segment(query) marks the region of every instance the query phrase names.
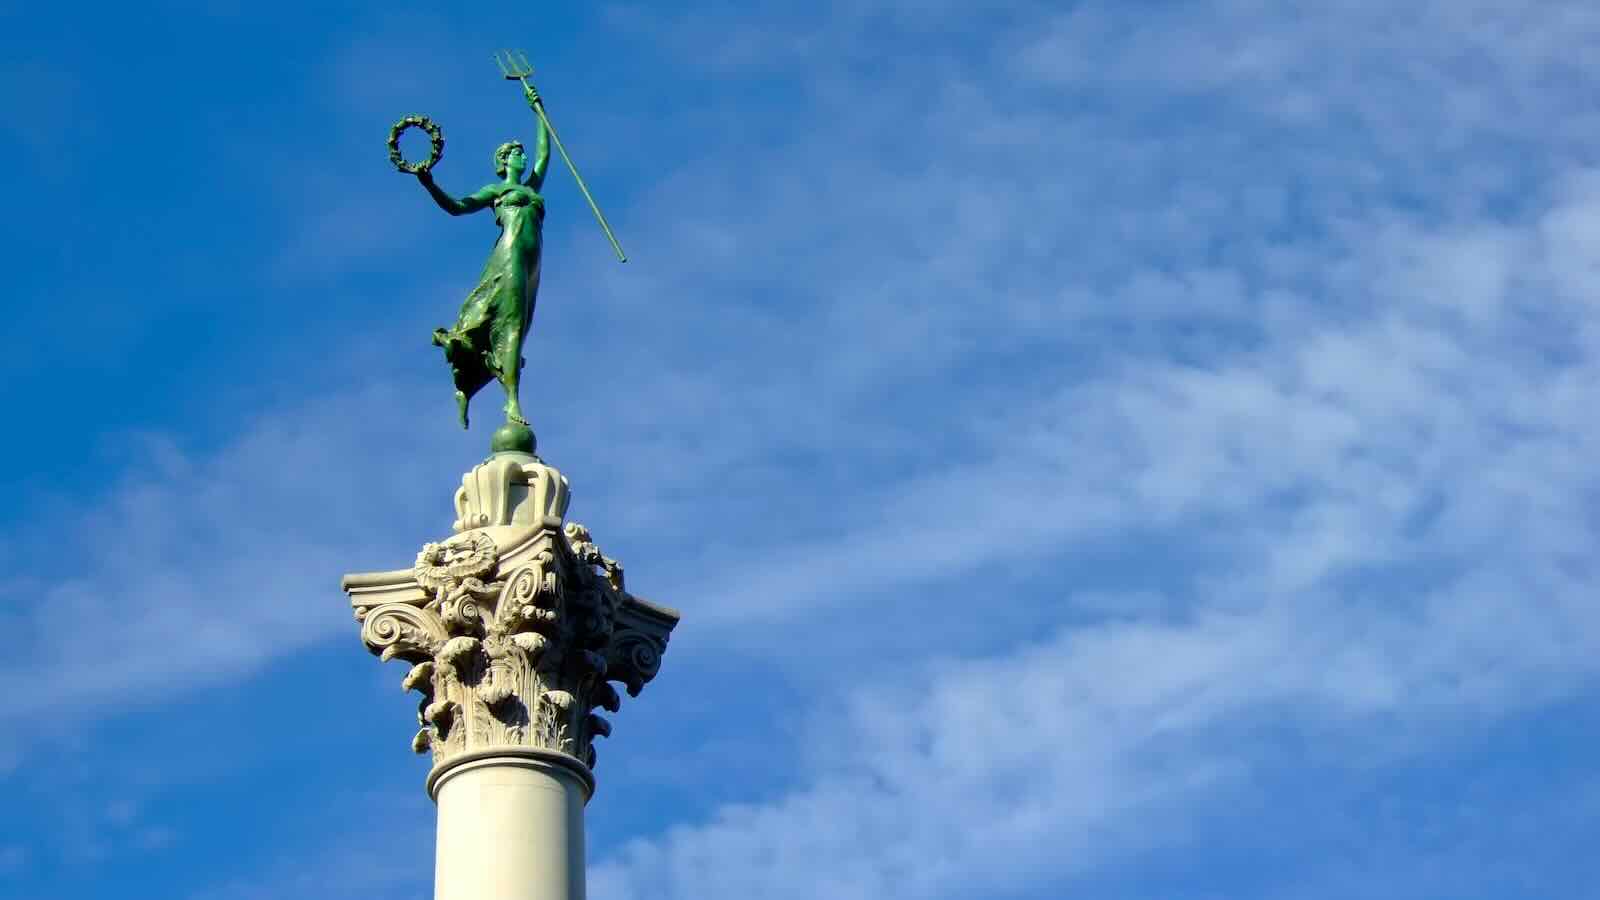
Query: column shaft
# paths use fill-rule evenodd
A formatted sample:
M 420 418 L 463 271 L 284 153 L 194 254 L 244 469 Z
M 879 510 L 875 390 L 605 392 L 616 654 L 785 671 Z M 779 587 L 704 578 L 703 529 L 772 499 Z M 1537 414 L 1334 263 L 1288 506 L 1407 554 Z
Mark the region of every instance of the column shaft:
M 585 900 L 583 810 L 590 787 L 569 766 L 548 760 L 523 756 L 492 756 L 457 763 L 430 778 L 430 788 L 438 807 L 435 900 Z

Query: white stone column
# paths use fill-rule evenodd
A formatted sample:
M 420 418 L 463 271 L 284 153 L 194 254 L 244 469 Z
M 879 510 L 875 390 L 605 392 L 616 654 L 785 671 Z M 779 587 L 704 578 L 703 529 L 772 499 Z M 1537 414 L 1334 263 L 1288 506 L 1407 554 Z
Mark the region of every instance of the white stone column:
M 582 900 L 585 896 L 585 869 L 583 809 L 594 787 L 588 770 L 562 754 L 529 751 L 515 756 L 492 750 L 486 756 L 459 758 L 429 778 L 429 791 L 438 805 L 435 900 Z
M 424 546 L 411 569 L 346 575 L 344 581 L 367 648 L 384 660 L 400 659 L 412 664 L 401 685 L 422 695 L 412 749 L 434 759 L 425 787 L 438 806 L 435 900 L 584 900 L 584 806 L 594 790 L 595 738 L 610 735 L 611 724 L 593 710 L 619 711 L 618 682 L 634 697 L 656 673 L 678 613 L 631 595 L 624 588 L 622 567 L 599 551 L 584 526 L 563 522 L 570 493 L 565 477 L 529 453 L 503 452 L 469 471 L 456 495 L 455 536 Z

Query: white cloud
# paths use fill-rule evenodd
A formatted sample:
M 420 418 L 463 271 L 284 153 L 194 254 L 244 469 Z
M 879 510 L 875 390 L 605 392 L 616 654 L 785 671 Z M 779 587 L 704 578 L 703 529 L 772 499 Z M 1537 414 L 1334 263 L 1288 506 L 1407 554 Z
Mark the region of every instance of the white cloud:
M 831 677 L 870 684 L 819 702 L 804 787 L 763 803 L 736 806 L 623 847 L 594 873 L 595 897 L 745 895 L 946 897 L 1051 885 L 1145 843 L 1178 838 L 1172 816 L 1272 759 L 1273 747 L 1250 737 L 1250 722 L 1303 723 L 1332 739 L 1327 752 L 1400 759 L 1584 688 L 1593 674 L 1600 619 L 1590 604 L 1600 432 L 1584 412 L 1600 383 L 1594 316 L 1593 174 L 1565 155 L 1558 130 L 1535 163 L 1479 160 L 1480 169 L 1422 171 L 1387 154 L 1477 151 L 1500 130 L 1477 131 L 1501 106 L 1445 103 L 1457 88 L 1425 67 L 1486 34 L 1431 6 L 1430 41 L 1365 73 L 1369 124 L 1416 106 L 1420 121 L 1381 136 L 1381 156 L 1361 139 L 1323 147 L 1309 162 L 1320 183 L 1302 199 L 1308 234 L 1253 234 L 1257 220 L 1234 221 L 1258 179 L 1298 177 L 1307 160 L 1281 160 L 1282 169 L 1218 173 L 1211 188 L 1171 207 L 1134 193 L 1131 217 L 1177 243 L 1178 268 L 1137 268 L 1138 246 L 1108 292 L 1069 287 L 1053 298 L 1104 298 L 1091 315 L 1050 303 L 1047 264 L 1024 268 L 1002 291 L 962 293 L 981 314 L 949 309 L 926 341 L 912 312 L 912 338 L 947 376 L 993 360 L 981 345 L 940 342 L 969 321 L 1000 345 L 1027 346 L 1029 328 L 1121 330 L 1198 321 L 1214 340 L 1187 344 L 1174 332 L 1092 348 L 1092 369 L 1064 368 L 1031 389 L 1010 378 L 987 390 L 953 389 L 947 415 L 971 414 L 973 452 L 849 502 L 838 533 L 771 554 L 728 576 L 699 610 L 730 641 L 779 625 L 824 667 L 841 662 L 823 647 L 845 611 L 855 629 L 913 628 L 860 605 L 877 588 L 963 577 L 975 638 L 994 604 L 1025 604 L 1044 630 L 1078 601 L 987 593 L 982 573 L 1011 559 L 1067 559 L 1085 538 L 1156 533 L 1156 550 L 1202 547 L 1209 559 L 1166 578 L 1171 602 L 1130 601 L 1121 621 L 1073 626 L 1008 655 L 940 662 L 909 656 L 843 664 Z M 1267 59 L 1346 72 L 1368 10 L 1341 4 L 1301 30 L 1241 37 L 1246 72 Z M 1470 49 L 1494 54 L 1492 95 L 1518 98 L 1557 63 L 1513 57 L 1530 41 L 1547 52 L 1593 18 L 1560 10 L 1543 23 L 1517 10 L 1519 41 Z M 1183 22 L 1149 16 L 1137 34 L 1152 47 L 1118 63 L 1157 96 L 1215 63 L 1176 58 L 1146 69 L 1175 40 L 1196 41 Z M 1450 190 L 1477 191 L 1487 170 L 1523 165 L 1550 178 L 1501 212 L 1447 198 Z M 1015 242 L 1037 228 L 998 174 L 990 220 Z M 1124 54 L 1124 42 L 1084 28 L 1086 12 L 1067 22 L 1074 41 L 1105 43 L 1070 80 L 1114 81 L 1093 61 Z M 943 249 L 972 268 L 994 247 L 954 215 Z M 1310 70 L 1315 123 L 1362 99 Z M 900 285 L 869 311 L 885 326 L 934 294 Z M 1334 18 L 1341 30 L 1287 54 L 1262 48 L 1307 37 Z M 1048 159 L 1055 128 L 1037 129 L 1035 166 Z M 1537 113 L 1561 112 L 1570 92 L 1541 95 Z M 869 326 L 861 348 L 902 350 Z M 1011 372 L 1039 377 L 1048 352 Z M 1037 346 L 1072 347 L 1072 338 L 1047 332 Z M 1205 242 L 1241 246 L 1205 262 Z M 1222 34 L 1240 23 L 1221 15 L 1204 32 Z M 1258 105 L 1262 98 L 1240 88 L 1233 102 Z M 1543 136 L 1523 107 L 1528 142 Z M 1409 211 L 1407 193 L 1434 201 Z
M 641 897 L 739 896 L 757 890 L 772 897 L 956 897 L 984 884 L 985 896 L 1008 896 L 1028 885 L 1055 895 L 1076 875 L 1153 844 L 1189 837 L 1182 810 L 1203 809 L 1246 785 L 1256 767 L 1291 762 L 1314 770 L 1365 765 L 1429 745 L 1441 719 L 1455 725 L 1493 712 L 1508 685 L 1490 688 L 1474 670 L 1484 660 L 1441 649 L 1441 632 L 1459 631 L 1461 614 L 1486 598 L 1464 590 L 1441 599 L 1433 616 L 1413 621 L 1380 609 L 1348 618 L 1331 634 L 1322 611 L 1264 609 L 1170 623 L 1120 622 L 1070 630 L 1001 658 L 933 661 L 824 705 L 803 740 L 813 764 L 806 787 L 771 802 L 723 807 L 710 821 L 630 843 L 593 870 L 590 893 L 599 900 Z M 1318 758 L 1278 760 L 1283 751 L 1251 729 L 1263 721 L 1320 734 Z

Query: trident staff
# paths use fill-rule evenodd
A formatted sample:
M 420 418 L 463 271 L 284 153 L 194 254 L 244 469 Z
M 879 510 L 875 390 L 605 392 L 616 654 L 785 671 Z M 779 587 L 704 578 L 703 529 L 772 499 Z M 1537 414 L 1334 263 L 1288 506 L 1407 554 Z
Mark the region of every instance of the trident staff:
M 579 188 L 612 246 L 619 262 L 626 262 L 627 258 L 598 206 L 556 132 L 543 106 L 541 97 L 528 81 L 534 71 L 522 51 L 502 51 L 493 57 L 507 80 L 517 81 L 521 84 L 530 107 L 538 116 L 575 179 Z

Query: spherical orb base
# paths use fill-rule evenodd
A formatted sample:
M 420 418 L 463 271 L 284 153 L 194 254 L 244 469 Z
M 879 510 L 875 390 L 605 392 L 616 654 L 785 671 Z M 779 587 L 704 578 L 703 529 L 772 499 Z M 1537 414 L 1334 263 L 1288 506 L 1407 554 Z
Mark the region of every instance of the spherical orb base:
M 535 436 L 530 428 L 526 425 L 511 422 L 507 422 L 494 432 L 491 439 L 491 451 L 496 453 L 505 452 L 516 452 L 534 454 L 536 446 Z

